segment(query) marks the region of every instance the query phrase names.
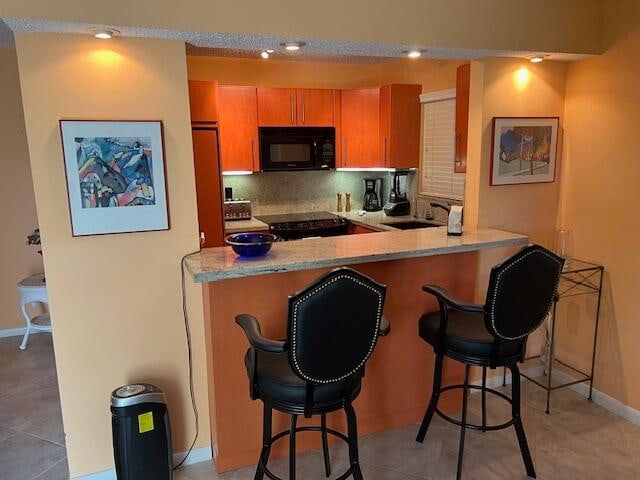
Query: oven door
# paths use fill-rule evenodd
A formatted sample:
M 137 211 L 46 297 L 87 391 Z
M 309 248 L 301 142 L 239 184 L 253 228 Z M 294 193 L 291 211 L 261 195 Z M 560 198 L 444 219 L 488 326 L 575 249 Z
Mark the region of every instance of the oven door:
M 325 147 L 323 138 L 310 129 L 302 128 L 289 128 L 261 127 L 260 132 L 260 158 L 262 171 L 312 170 L 331 169 L 331 162 L 323 161 Z

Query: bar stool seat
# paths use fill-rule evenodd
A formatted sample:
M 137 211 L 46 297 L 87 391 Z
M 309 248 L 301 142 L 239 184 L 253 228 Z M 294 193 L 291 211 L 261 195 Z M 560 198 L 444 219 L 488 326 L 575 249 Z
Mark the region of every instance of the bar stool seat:
M 461 356 L 486 357 L 482 363 L 487 363 L 492 353 L 495 338 L 487 330 L 484 323 L 484 314 L 467 312 L 448 309 L 448 324 L 444 336 L 441 341 L 438 330 L 442 319 L 439 311 L 434 312 L 423 315 L 419 321 L 419 336 L 432 346 L 438 346 L 442 341 L 442 347 L 446 348 L 448 356 Z M 497 356 L 503 360 L 507 357 L 520 355 L 520 342 L 514 341 L 500 342 Z
M 294 413 L 303 413 L 304 405 L 307 400 L 307 382 L 294 373 L 289 363 L 286 355 L 274 353 L 263 352 L 258 350 L 257 355 L 256 388 L 260 396 L 269 398 L 282 404 L 290 404 L 289 412 Z M 327 408 L 329 404 L 335 404 L 336 408 L 340 408 L 345 399 L 354 400 L 359 393 L 361 385 L 361 376 L 351 376 L 342 381 L 316 385 L 313 391 L 313 404 L 321 404 L 323 410 Z M 255 367 L 254 356 L 248 351 L 245 357 L 245 363 L 250 381 Z

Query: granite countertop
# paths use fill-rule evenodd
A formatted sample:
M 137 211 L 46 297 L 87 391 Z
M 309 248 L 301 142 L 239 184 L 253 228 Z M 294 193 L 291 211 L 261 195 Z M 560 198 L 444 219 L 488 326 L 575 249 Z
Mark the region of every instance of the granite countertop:
M 527 245 L 528 237 L 521 235 L 493 229 L 480 229 L 476 231 L 467 231 L 461 236 L 448 236 L 444 227 L 399 231 L 399 230 L 362 235 L 348 235 L 275 243 L 269 253 L 262 257 L 251 259 L 240 258 L 230 247 L 220 247 L 205 249 L 199 253 L 189 256 L 186 260 L 186 266 L 194 281 L 202 283 L 234 278 L 300 270 L 375 262 L 390 260 L 447 254 L 512 246 Z
M 410 215 L 392 217 L 386 215 L 383 211 L 373 212 L 367 212 L 362 216 L 358 215 L 355 210 L 350 212 L 330 212 L 348 219 L 351 223 L 378 231 L 397 231 L 397 229 L 387 225 L 381 223 L 389 223 L 419 220 Z M 225 230 L 226 234 L 261 231 L 269 231 L 268 225 L 255 218 L 248 220 L 241 220 L 225 221 Z
M 229 234 L 262 231 L 268 231 L 269 229 L 268 225 L 254 217 L 250 218 L 252 219 L 246 220 L 237 220 L 225 221 L 225 232 L 227 235 Z

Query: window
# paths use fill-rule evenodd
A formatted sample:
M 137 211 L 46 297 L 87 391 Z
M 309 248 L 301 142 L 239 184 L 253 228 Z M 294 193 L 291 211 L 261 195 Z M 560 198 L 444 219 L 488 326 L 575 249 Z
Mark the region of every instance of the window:
M 457 199 L 463 200 L 465 175 L 454 173 L 455 151 L 455 89 L 441 92 L 421 95 L 423 123 L 423 150 L 420 189 L 420 193 L 424 195 Z

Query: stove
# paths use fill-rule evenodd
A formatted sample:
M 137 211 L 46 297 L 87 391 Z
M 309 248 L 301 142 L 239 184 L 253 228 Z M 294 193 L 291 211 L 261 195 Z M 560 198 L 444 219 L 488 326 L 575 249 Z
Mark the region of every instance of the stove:
M 292 240 L 311 237 L 318 237 L 342 235 L 348 233 L 348 220 L 332 213 L 331 212 L 309 212 L 273 215 L 256 216 L 257 219 L 269 225 L 269 231 L 283 240 Z

